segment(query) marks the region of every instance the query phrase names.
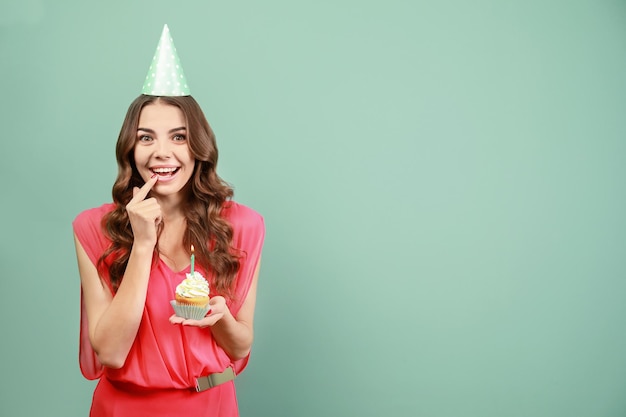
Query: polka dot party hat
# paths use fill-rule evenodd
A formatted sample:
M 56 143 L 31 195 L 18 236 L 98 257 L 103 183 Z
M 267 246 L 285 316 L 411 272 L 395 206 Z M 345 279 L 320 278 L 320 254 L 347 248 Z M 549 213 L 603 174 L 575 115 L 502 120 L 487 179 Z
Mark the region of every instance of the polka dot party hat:
M 168 26 L 165 24 L 155 53 L 143 86 L 142 94 L 154 96 L 187 96 L 191 94 L 175 47 Z

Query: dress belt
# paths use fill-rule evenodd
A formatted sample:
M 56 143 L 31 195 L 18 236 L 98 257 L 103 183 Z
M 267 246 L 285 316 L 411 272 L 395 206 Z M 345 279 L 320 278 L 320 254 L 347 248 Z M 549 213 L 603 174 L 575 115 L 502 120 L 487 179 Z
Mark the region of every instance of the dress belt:
M 228 367 L 225 371 L 218 373 L 213 373 L 206 376 L 203 376 L 196 379 L 196 392 L 201 392 L 216 386 L 235 379 L 235 374 L 232 367 Z

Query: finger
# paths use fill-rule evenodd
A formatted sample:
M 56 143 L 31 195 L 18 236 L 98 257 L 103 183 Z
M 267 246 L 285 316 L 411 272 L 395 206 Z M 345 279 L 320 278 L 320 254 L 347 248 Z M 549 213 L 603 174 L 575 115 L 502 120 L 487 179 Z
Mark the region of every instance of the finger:
M 216 306 L 220 304 L 225 304 L 225 298 L 222 296 L 212 296 L 209 301 L 209 305 L 214 306 Z
M 132 201 L 127 205 L 127 209 L 132 207 L 132 211 L 137 218 L 150 219 L 156 219 L 162 216 L 161 208 L 157 201 L 154 197 L 150 197 L 140 201 Z
M 137 191 L 133 190 L 133 197 L 130 202 L 135 202 L 140 201 L 145 199 L 147 195 L 154 185 L 158 180 L 158 175 L 157 177 L 156 175 L 151 178 Z
M 200 320 L 187 319 L 182 322 L 183 327 L 184 326 L 207 327 L 212 326 L 220 320 L 224 315 L 221 313 L 207 316 Z
M 157 203 L 157 206 L 154 208 L 146 212 L 146 217 L 154 219 L 154 224 L 158 226 L 162 221 L 162 212 L 160 206 L 159 207 Z
M 175 315 L 175 314 L 171 316 L 170 315 L 169 322 L 172 324 L 178 324 L 182 323 L 185 319 L 181 317 Z

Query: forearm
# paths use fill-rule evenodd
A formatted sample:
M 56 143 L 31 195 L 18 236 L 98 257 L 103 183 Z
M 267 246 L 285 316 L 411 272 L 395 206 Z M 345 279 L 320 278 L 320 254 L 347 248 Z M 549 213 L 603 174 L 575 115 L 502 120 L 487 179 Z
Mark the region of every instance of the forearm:
M 123 365 L 134 341 L 139 327 L 144 309 L 151 266 L 153 250 L 149 248 L 133 246 L 124 276 L 118 290 L 107 308 L 103 313 L 94 328 L 91 337 L 92 345 L 97 354 L 100 361 L 106 366 L 118 368 Z
M 256 292 L 260 263 L 260 261 L 256 267 L 250 288 L 242 305 L 237 313 L 237 317 L 234 317 L 227 306 L 224 306 L 224 316 L 211 327 L 213 335 L 219 345 L 224 349 L 231 359 L 235 360 L 244 358 L 249 354 L 253 341 L 253 332 L 254 312 L 256 300 Z
M 249 354 L 253 340 L 253 329 L 252 324 L 244 321 L 238 321 L 227 308 L 223 317 L 214 325 L 211 328 L 212 333 L 219 346 L 223 348 L 230 358 L 234 360 L 241 359 L 245 357 Z

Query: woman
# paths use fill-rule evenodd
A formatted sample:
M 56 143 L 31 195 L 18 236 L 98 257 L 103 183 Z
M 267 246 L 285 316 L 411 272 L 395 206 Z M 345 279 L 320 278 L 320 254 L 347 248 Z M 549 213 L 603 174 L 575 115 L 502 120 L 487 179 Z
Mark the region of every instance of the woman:
M 199 106 L 191 96 L 164 97 L 143 94 L 130 105 L 115 148 L 119 170 L 113 189 L 113 203 L 82 212 L 73 223 L 82 294 L 80 365 L 85 378 L 100 380 L 95 390 L 91 410 L 91 416 L 238 416 L 233 377 L 246 366 L 253 338 L 253 321 L 260 256 L 264 235 L 263 218 L 254 211 L 231 200 L 233 192 L 216 174 L 217 152 L 214 135 Z M 210 312 L 201 320 L 188 320 L 175 316 L 169 303 L 174 297 L 175 288 L 190 270 L 190 245 L 195 247 L 196 268 L 209 280 L 211 289 Z

